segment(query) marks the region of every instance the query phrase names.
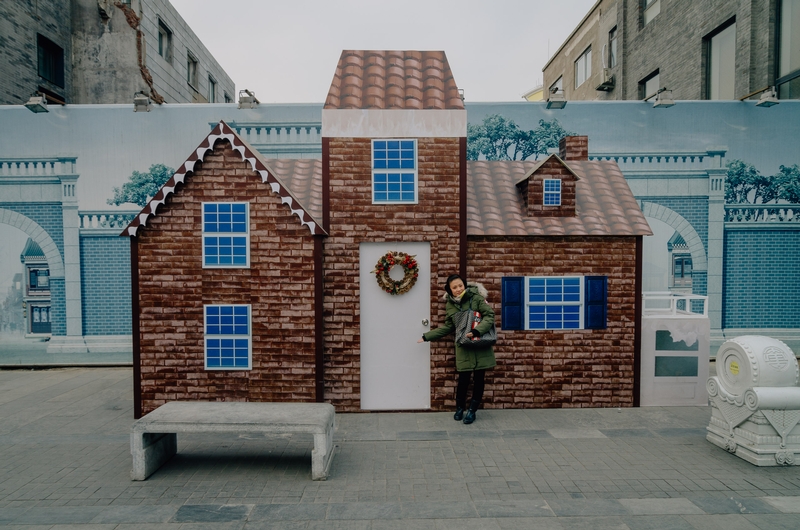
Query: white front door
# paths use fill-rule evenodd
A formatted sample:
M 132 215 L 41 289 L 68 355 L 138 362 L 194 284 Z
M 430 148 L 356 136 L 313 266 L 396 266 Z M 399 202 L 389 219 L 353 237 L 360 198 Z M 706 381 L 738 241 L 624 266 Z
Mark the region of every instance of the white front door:
M 367 410 L 430 409 L 430 343 L 416 343 L 423 333 L 429 331 L 430 305 L 430 244 L 426 242 L 413 243 L 360 243 L 360 298 L 361 378 L 361 408 Z M 373 272 L 379 259 L 389 251 L 403 252 L 415 256 L 419 267 L 418 280 L 408 293 L 393 296 L 380 288 Z M 397 265 L 389 273 L 394 280 L 403 279 L 403 266 Z

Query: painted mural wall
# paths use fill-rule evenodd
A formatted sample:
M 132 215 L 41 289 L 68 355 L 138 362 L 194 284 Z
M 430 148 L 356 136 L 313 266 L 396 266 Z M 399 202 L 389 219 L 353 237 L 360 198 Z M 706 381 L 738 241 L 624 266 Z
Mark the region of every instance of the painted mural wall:
M 500 115 L 526 132 L 556 121 L 565 130 L 589 136 L 589 157 L 616 159 L 656 234 L 646 242 L 646 289 L 660 290 L 676 280 L 675 255 L 688 255 L 681 267 L 690 267 L 691 291 L 716 297 L 711 328 L 750 328 L 800 329 L 800 213 L 790 208 L 725 207 L 725 177 L 729 162 L 740 161 L 764 176 L 780 174 L 781 168 L 800 164 L 800 101 L 784 101 L 772 108 L 756 108 L 753 102 L 711 102 L 679 101 L 674 107 L 657 109 L 642 101 L 618 102 L 569 102 L 563 110 L 547 110 L 543 103 L 467 103 L 469 124 L 480 125 L 487 116 Z M 54 334 L 119 335 L 130 334 L 128 247 L 124 238 L 117 238 L 128 217 L 140 208 L 132 204 L 110 205 L 115 188 L 122 188 L 135 172 L 146 173 L 156 164 L 176 168 L 220 119 L 235 127 L 249 143 L 269 157 L 304 158 L 321 157 L 321 105 L 261 105 L 258 109 L 240 110 L 234 105 L 155 105 L 151 112 L 134 113 L 131 105 L 74 105 L 50 108 L 49 113 L 35 114 L 20 106 L 0 106 L 3 139 L 0 149 L 0 298 L 11 296 L 15 276 L 24 272 L 18 257 L 28 238 L 37 233 L 45 252 L 61 256 L 63 267 L 77 259 L 80 277 L 71 284 L 69 274 L 52 277 L 53 301 Z M 9 331 L 11 319 L 3 317 L 0 331 Z M 74 242 L 64 234 L 76 233 Z

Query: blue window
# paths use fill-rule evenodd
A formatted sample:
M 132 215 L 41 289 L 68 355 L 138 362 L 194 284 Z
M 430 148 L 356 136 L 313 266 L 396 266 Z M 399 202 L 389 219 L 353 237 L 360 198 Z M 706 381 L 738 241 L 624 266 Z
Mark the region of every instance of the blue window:
M 501 283 L 501 325 L 504 330 L 606 329 L 607 325 L 607 299 L 608 281 L 606 276 L 528 277 L 503 277 Z
M 251 336 L 250 305 L 206 305 L 204 318 L 205 352 L 205 369 L 251 369 Z
M 249 215 L 247 203 L 203 203 L 203 267 L 224 267 L 233 268 L 249 267 Z
M 417 203 L 417 171 L 416 140 L 373 140 L 372 149 L 373 203 Z
M 544 193 L 543 202 L 545 206 L 557 206 L 561 205 L 561 180 L 557 179 L 544 179 Z
M 582 325 L 582 277 L 529 277 L 527 288 L 528 324 L 526 329 L 580 329 Z

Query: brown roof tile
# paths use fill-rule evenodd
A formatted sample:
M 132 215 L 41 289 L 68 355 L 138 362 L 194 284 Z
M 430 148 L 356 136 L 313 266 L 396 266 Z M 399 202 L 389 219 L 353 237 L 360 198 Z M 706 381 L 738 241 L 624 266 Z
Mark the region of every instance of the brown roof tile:
M 617 164 L 612 161 L 570 161 L 566 163 L 578 178 L 576 193 L 576 217 L 528 217 L 521 194 L 516 185 L 541 163 L 532 161 L 468 161 L 468 208 L 467 235 L 502 235 L 515 236 L 538 235 L 552 236 L 605 235 L 652 235 L 651 231 L 642 212 Z
M 433 109 L 437 110 L 452 109 L 464 110 L 464 106 L 444 51 L 364 51 L 344 50 L 341 55 L 324 107 L 326 109 Z

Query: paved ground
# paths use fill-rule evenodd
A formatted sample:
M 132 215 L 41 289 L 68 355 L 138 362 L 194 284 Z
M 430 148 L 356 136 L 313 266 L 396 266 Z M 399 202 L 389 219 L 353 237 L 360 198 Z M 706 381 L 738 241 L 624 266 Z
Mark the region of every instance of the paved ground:
M 48 341 L 33 339 L 26 339 L 20 334 L 0 333 L 0 369 L 9 368 L 32 367 L 40 368 L 53 367 L 98 366 L 132 366 L 132 353 L 103 353 L 47 354 Z
M 704 435 L 710 412 L 706 407 L 558 410 L 478 411 L 478 421 L 469 427 L 455 421 L 447 413 L 371 414 L 340 414 L 330 479 L 324 482 L 310 481 L 311 440 L 300 437 L 246 437 L 199 435 L 179 437 L 179 454 L 145 482 L 130 481 L 129 431 L 132 420 L 131 369 L 123 368 L 4 370 L 0 374 L 0 526 L 11 528 L 166 529 L 538 529 L 800 529 L 800 468 L 757 468 L 706 442 Z

